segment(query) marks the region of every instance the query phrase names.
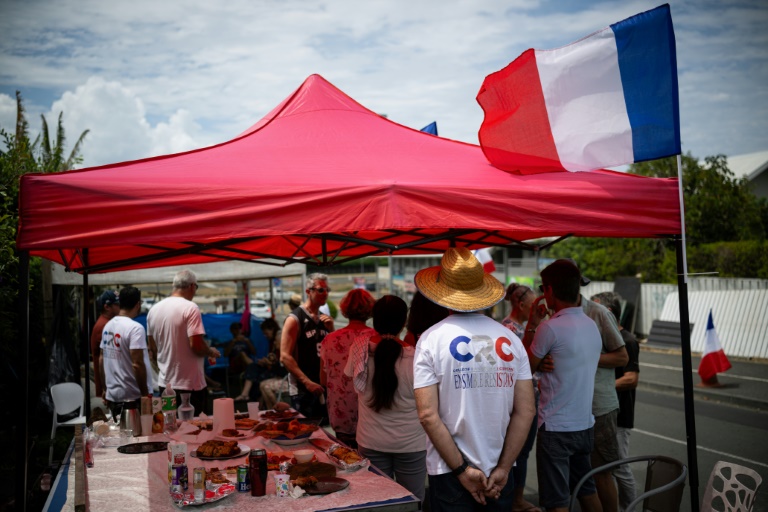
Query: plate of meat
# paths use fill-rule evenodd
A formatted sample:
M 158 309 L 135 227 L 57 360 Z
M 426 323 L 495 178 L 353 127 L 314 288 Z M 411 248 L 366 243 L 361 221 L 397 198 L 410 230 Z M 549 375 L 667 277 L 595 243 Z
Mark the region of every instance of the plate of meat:
M 215 436 L 215 439 L 220 440 L 226 441 L 243 440 L 249 439 L 255 437 L 256 433 L 252 430 L 225 429 L 221 433 Z
M 287 410 L 281 411 L 271 410 L 267 410 L 261 413 L 261 418 L 271 420 L 282 420 L 296 418 L 299 414 L 299 412 L 294 410 Z
M 236 458 L 247 455 L 251 450 L 247 445 L 240 444 L 236 441 L 228 441 L 210 440 L 200 445 L 197 449 L 190 452 L 190 456 L 198 458 L 201 460 L 222 460 Z
M 328 494 L 342 490 L 349 486 L 349 481 L 342 478 L 334 477 L 315 477 L 310 476 L 306 477 L 301 477 L 291 481 L 292 485 L 301 487 L 308 495 L 321 495 Z

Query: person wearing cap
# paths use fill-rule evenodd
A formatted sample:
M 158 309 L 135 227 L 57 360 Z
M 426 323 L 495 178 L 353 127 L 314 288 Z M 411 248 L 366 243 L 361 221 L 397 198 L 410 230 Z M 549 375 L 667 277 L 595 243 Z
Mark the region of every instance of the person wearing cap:
M 505 293 L 504 286 L 490 274 L 486 274 L 477 258 L 467 248 L 451 248 L 443 255 L 440 266 L 419 270 L 414 279 L 417 289 L 428 299 L 451 310 L 450 315 L 424 332 L 419 339 L 414 356 L 414 387 L 419 419 L 427 435 L 427 466 L 430 506 L 433 511 L 464 509 L 472 510 L 481 505 L 488 510 L 512 511 L 514 482 L 510 470 L 527 436 L 534 413 L 534 399 L 530 368 L 525 350 L 517 336 L 499 323 L 484 315 L 483 311 L 503 300 Z
M 319 417 L 326 423 L 328 416 L 323 387 L 320 383 L 320 345 L 325 336 L 333 330 L 333 321 L 330 317 L 319 312 L 319 308 L 326 303 L 331 290 L 327 284 L 328 278 L 325 274 L 314 273 L 307 276 L 307 301 L 292 311 L 286 319 L 282 330 L 280 362 L 284 365 L 289 374 L 288 378 L 289 390 L 293 407 L 307 417 Z
M 152 379 L 147 366 L 147 350 L 146 333 L 144 327 L 134 320 L 141 310 L 141 291 L 134 287 L 125 287 L 120 292 L 120 307 L 119 314 L 111 319 L 104 327 L 101 344 L 101 353 L 99 359 L 99 371 L 103 379 L 105 390 L 104 397 L 114 418 L 119 417 L 124 409 L 138 409 L 140 398 L 147 395 L 152 390 Z
M 116 316 L 120 312 L 119 296 L 117 292 L 112 290 L 107 290 L 102 293 L 97 300 L 97 306 L 100 310 L 100 314 L 93 327 L 90 340 L 90 343 L 94 372 L 95 396 L 103 397 L 105 389 L 99 368 L 100 345 L 102 340 L 102 335 L 103 329 L 107 322 Z
M 180 396 L 182 392 L 191 394 L 190 401 L 196 412 L 209 412 L 207 405 L 208 392 L 204 369 L 204 359 L 221 357 L 219 350 L 208 346 L 203 338 L 205 332 L 199 307 L 192 301 L 199 287 L 196 276 L 192 271 L 183 270 L 174 275 L 172 295 L 160 301 L 150 309 L 147 318 L 147 330 L 150 355 L 159 368 L 159 385 L 161 395 L 169 385 L 176 394 L 176 403 L 181 404 Z
M 536 299 L 531 309 L 524 342 L 528 350 L 532 371 L 538 370 L 545 356 L 550 355 L 554 361 L 553 371 L 542 373 L 540 379 L 540 399 L 538 411 L 537 455 L 537 468 L 540 504 L 548 510 L 567 510 L 570 499 L 570 484 L 578 481 L 591 470 L 591 454 L 594 443 L 594 417 L 592 413 L 592 400 L 595 384 L 595 376 L 601 352 L 601 337 L 596 325 L 579 306 L 580 290 L 580 274 L 576 265 L 564 260 L 559 260 L 546 267 L 541 273 L 543 296 Z M 602 510 L 594 482 L 591 477 L 582 487 L 578 496 L 582 510 Z M 548 321 L 541 321 L 546 312 L 539 307 L 543 300 L 553 313 Z

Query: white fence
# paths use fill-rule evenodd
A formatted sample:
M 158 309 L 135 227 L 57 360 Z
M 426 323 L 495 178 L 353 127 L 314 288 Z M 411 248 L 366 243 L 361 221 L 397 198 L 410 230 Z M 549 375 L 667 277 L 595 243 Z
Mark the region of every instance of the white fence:
M 768 280 L 727 278 L 693 278 L 688 283 L 689 319 L 692 325 L 691 338 L 692 352 L 702 352 L 704 345 L 704 337 L 708 315 L 711 308 L 715 326 L 726 354 L 739 357 L 756 358 L 768 358 Z M 645 283 L 641 285 L 641 297 L 634 330 L 641 337 L 647 336 L 654 319 L 679 322 L 679 299 L 677 286 L 669 284 Z M 614 284 L 610 282 L 593 282 L 583 289 L 583 294 L 588 297 L 603 291 L 612 291 Z

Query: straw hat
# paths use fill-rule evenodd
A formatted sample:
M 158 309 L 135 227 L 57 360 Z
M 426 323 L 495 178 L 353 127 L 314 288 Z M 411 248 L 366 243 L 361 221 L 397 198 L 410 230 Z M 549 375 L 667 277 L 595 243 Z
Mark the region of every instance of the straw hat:
M 465 312 L 484 310 L 503 300 L 505 293 L 504 285 L 494 277 L 483 270 L 483 266 L 467 248 L 449 248 L 443 256 L 439 266 L 423 269 L 417 273 L 414 279 L 416 287 L 428 299 L 451 310 Z

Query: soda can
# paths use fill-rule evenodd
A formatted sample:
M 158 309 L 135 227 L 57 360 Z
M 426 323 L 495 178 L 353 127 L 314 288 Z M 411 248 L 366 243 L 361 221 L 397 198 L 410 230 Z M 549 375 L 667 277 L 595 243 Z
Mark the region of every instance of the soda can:
M 198 467 L 193 469 L 193 482 L 194 496 L 195 502 L 205 502 L 205 493 L 206 467 Z
M 185 492 L 188 488 L 188 469 L 186 464 L 174 464 L 171 469 L 171 487 L 170 485 L 171 492 Z
M 237 470 L 237 490 L 240 492 L 247 492 L 251 490 L 251 484 L 249 474 L 249 467 L 246 465 L 238 465 Z

